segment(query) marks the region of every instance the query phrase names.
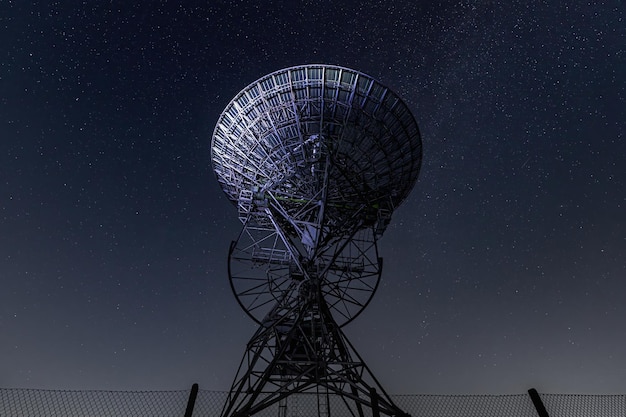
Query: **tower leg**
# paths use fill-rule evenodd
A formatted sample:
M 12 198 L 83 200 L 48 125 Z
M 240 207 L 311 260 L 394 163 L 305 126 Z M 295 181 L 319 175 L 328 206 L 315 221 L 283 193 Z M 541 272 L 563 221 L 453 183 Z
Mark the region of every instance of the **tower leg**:
M 306 393 L 316 395 L 319 416 L 331 417 L 333 409 L 341 407 L 347 408 L 350 414 L 358 417 L 406 415 L 392 401 L 333 319 L 325 303 L 317 296 L 307 303 L 294 307 L 290 310 L 274 308 L 264 323 L 253 336 L 249 342 L 238 372 L 222 412 L 222 417 L 241 416 L 250 416 L 278 403 L 280 417 L 287 417 L 287 398 L 294 394 Z M 342 401 L 332 401 L 337 397 Z

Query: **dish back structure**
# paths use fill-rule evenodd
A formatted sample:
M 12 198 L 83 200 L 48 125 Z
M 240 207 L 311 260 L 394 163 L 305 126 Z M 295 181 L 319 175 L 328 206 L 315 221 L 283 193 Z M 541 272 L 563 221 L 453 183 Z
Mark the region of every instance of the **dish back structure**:
M 219 118 L 212 139 L 212 164 L 218 181 L 229 199 L 236 207 L 243 226 L 239 237 L 231 244 L 228 263 L 231 287 L 240 305 L 259 326 L 249 343 L 223 411 L 224 416 L 245 416 L 255 414 L 278 402 L 280 415 L 287 416 L 289 394 L 300 392 L 316 392 L 318 397 L 318 415 L 331 415 L 329 395 L 340 395 L 353 415 L 402 415 L 340 329 L 360 314 L 370 301 L 378 286 L 382 269 L 382 259 L 378 256 L 377 241 L 388 225 L 393 211 L 407 196 L 417 180 L 422 156 L 421 140 L 417 124 L 406 104 L 388 88 L 365 74 L 343 67 L 316 64 L 288 68 L 266 75 L 243 89 L 227 106 Z

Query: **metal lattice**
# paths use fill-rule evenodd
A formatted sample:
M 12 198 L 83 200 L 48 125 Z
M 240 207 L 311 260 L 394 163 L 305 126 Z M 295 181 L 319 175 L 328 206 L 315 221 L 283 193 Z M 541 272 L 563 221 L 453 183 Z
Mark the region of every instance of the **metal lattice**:
M 403 415 L 383 389 L 340 328 L 355 319 L 368 305 L 378 287 L 382 270 L 382 260 L 378 254 L 377 240 L 385 231 L 393 211 L 407 196 L 416 181 L 421 163 L 421 139 L 415 119 L 399 96 L 369 76 L 346 68 L 328 65 L 305 65 L 281 70 L 265 76 L 245 88 L 228 104 L 218 120 L 212 139 L 213 169 L 223 190 L 236 207 L 243 226 L 240 235 L 231 245 L 229 255 L 229 278 L 234 295 L 243 309 L 260 326 L 249 342 L 222 413 L 223 417 L 255 415 L 277 404 L 279 417 L 286 417 L 289 397 L 294 394 L 315 394 L 318 415 L 331 416 L 330 394 L 338 395 L 353 416 L 366 417 L 375 409 L 388 416 Z
M 185 411 L 190 391 L 83 391 L 0 388 L 0 417 L 92 417 L 96 416 L 181 417 Z M 539 417 L 528 394 L 508 395 L 402 395 L 392 396 L 395 402 L 414 417 Z M 540 394 L 550 417 L 622 417 L 626 415 L 626 395 Z M 284 406 L 284 417 L 299 417 L 318 416 L 318 396 L 306 394 L 293 394 L 282 404 L 276 404 L 258 413 L 258 417 L 273 417 L 278 415 L 279 407 Z M 192 417 L 218 417 L 228 394 L 224 392 L 199 390 Z M 329 395 L 328 400 L 336 417 L 352 417 L 339 396 Z
M 99 416 L 144 416 L 168 417 L 181 415 L 181 410 L 185 410 L 189 392 L 183 391 L 67 391 L 24 389 L 1 389 L 0 394 L 0 416 L 6 417 L 15 416 L 68 417 Z
M 589 395 L 571 394 L 567 395 L 559 394 L 542 394 L 542 400 L 550 417 L 586 417 L 590 416 L 615 417 L 621 417 L 626 416 L 626 396 L 622 395 Z
M 222 188 L 233 203 L 240 203 L 242 194 L 271 192 L 296 219 L 303 210 L 302 203 L 319 200 L 318 173 L 324 171 L 324 155 L 330 159 L 329 186 L 327 191 L 328 217 L 334 220 L 334 235 L 341 234 L 340 230 L 359 218 L 353 215 L 362 203 L 389 205 L 392 210 L 406 198 L 416 181 L 421 163 L 421 142 L 417 124 L 407 106 L 395 93 L 369 76 L 347 68 L 325 65 L 306 65 L 281 70 L 263 77 L 242 90 L 227 106 L 218 120 L 211 145 L 213 169 Z

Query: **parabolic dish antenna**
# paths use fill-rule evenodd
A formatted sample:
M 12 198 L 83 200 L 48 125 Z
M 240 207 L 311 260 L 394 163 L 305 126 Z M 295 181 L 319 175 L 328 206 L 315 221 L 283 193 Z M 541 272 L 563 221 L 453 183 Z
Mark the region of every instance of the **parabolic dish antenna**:
M 284 69 L 265 76 L 246 87 L 228 104 L 218 120 L 211 144 L 213 169 L 223 190 L 236 207 L 243 226 L 240 235 L 231 245 L 228 262 L 231 287 L 240 305 L 260 326 L 250 342 L 223 412 L 224 416 L 253 414 L 278 402 L 281 410 L 287 410 L 286 399 L 291 393 L 315 389 L 318 397 L 334 393 L 349 399 L 345 404 L 357 415 L 366 415 L 363 408 L 389 415 L 401 414 L 373 377 L 340 329 L 363 311 L 378 288 L 383 262 L 378 255 L 377 240 L 384 232 L 394 210 L 407 196 L 416 182 L 421 165 L 422 149 L 418 126 L 407 106 L 398 95 L 371 77 L 351 69 L 328 65 L 304 65 Z M 331 404 L 326 400 L 318 411 L 329 416 Z M 372 397 L 377 387 L 383 395 Z

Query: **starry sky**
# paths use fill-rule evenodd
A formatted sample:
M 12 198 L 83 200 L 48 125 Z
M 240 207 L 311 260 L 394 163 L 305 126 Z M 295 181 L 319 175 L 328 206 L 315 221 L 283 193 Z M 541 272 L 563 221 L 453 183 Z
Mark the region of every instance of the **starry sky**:
M 236 211 L 220 190 L 210 166 L 210 140 L 218 115 L 234 95 L 251 82 L 280 68 L 309 63 L 326 63 L 350 67 L 374 76 L 402 96 L 414 113 L 423 137 L 424 159 L 418 184 L 396 213 L 379 246 L 385 261 L 381 285 L 368 309 L 344 330 L 385 388 L 393 394 L 442 393 L 521 393 L 531 387 L 554 393 L 626 393 L 626 278 L 625 7 L 622 1 L 277 1 L 5 1 L 0 4 L 0 355 L 0 386 L 58 389 L 185 389 L 197 381 L 203 389 L 228 390 L 254 326 L 231 294 L 226 267 L 228 245 L 241 230 Z

